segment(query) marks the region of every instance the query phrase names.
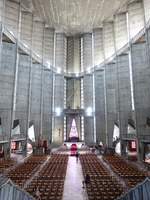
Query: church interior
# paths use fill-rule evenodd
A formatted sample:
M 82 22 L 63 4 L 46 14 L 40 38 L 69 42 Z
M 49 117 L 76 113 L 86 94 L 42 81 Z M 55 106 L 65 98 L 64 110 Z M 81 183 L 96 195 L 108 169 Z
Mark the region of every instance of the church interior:
M 0 200 L 150 200 L 150 0 L 0 0 Z

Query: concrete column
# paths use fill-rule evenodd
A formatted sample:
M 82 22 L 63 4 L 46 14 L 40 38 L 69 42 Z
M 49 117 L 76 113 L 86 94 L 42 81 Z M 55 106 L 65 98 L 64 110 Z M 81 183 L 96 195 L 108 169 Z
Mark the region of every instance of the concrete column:
M 54 29 L 50 28 L 46 28 L 45 26 L 44 36 L 44 40 L 43 53 L 43 59 L 44 63 L 49 64 L 49 66 L 53 66 L 54 64 Z
M 26 141 L 21 144 L 24 145 L 25 153 L 27 153 L 27 148 L 28 132 L 30 121 L 31 102 L 31 98 L 32 78 L 32 49 L 33 31 L 33 17 L 32 13 L 28 12 L 22 11 L 21 16 L 21 21 L 20 36 L 20 40 L 25 44 L 27 48 L 29 48 L 30 55 L 23 59 L 23 64 L 21 59 L 20 62 L 20 63 L 22 67 L 18 68 L 20 69 L 20 73 L 19 77 L 23 75 L 21 75 L 25 70 L 26 72 L 27 79 L 25 82 L 25 87 L 27 87 L 27 90 L 25 94 L 23 95 L 27 95 L 26 104 L 27 102 L 26 113 L 26 119 L 22 121 L 23 116 L 18 117 L 21 119 L 20 122 L 21 122 L 20 127 L 25 127 L 24 129 L 26 130 L 21 130 L 21 132 L 27 131 L 26 132 Z M 18 91 L 18 95 L 20 95 L 19 93 Z M 22 103 L 21 101 L 20 103 Z M 25 109 L 25 106 L 24 107 Z
M 15 119 L 19 119 L 20 130 L 20 134 L 22 134 L 18 137 L 25 138 L 28 131 L 27 123 L 28 107 L 28 94 L 30 78 L 30 56 L 21 54 L 19 54 L 19 64 L 18 71 L 17 84 L 16 101 L 15 118 Z
M 53 126 L 52 139 L 54 143 L 59 143 L 59 144 L 63 142 L 64 120 L 63 112 L 64 106 L 64 76 L 60 73 L 63 72 L 65 69 L 66 71 L 66 38 L 64 34 L 62 33 L 55 33 L 54 48 L 54 66 L 56 69 L 57 73 L 53 75 L 53 117 Z
M 67 71 L 70 72 L 75 73 L 79 73 L 80 71 L 81 66 L 79 65 L 81 65 L 80 62 L 80 51 L 81 41 L 81 37 L 79 36 L 73 36 L 75 37 L 71 36 L 73 37 L 69 36 L 71 37 L 67 37 Z
M 128 43 L 128 39 L 127 24 L 127 18 L 126 13 L 120 13 L 116 15 L 115 14 L 114 21 L 114 25 L 115 39 L 115 43 L 116 51 L 120 49 L 125 45 Z
M 4 18 L 5 8 L 5 0 L 0 0 L 0 24 L 2 22 L 3 23 L 4 22 Z
M 142 141 L 145 140 L 150 140 L 150 138 L 149 134 L 150 128 L 147 124 L 147 118 L 149 117 L 150 109 L 149 100 L 150 102 L 150 91 L 149 87 L 150 83 L 149 79 L 150 75 L 150 71 L 147 53 L 147 49 L 145 39 L 143 35 L 143 38 L 132 45 L 131 48 L 132 66 L 134 93 L 135 107 L 136 125 L 136 129 L 138 141 L 138 147 L 139 159 L 143 161 L 143 145 Z
M 36 21 L 36 19 L 33 19 L 33 35 L 32 48 L 33 52 L 37 53 L 37 54 L 41 60 L 42 62 L 43 50 L 43 46 L 44 30 L 45 25 L 44 23 L 40 21 Z
M 116 60 L 114 60 L 109 63 L 110 64 L 105 64 L 105 99 L 106 103 L 105 107 L 106 127 L 106 131 L 107 143 L 109 147 L 112 147 L 113 136 L 113 132 L 115 123 L 119 124 L 118 123 L 118 115 L 117 111 L 118 107 L 118 100 L 117 81 L 117 75 Z M 105 61 L 106 63 L 107 58 L 112 57 L 110 56 L 115 55 L 116 52 L 114 34 L 114 23 L 112 22 L 105 22 L 103 25 L 103 45 Z
M 0 78 L 1 82 L 0 87 L 0 114 L 2 121 L 2 133 L 3 137 L 2 140 L 6 140 L 8 141 L 10 140 L 11 132 L 12 116 L 13 112 L 14 92 L 15 74 L 16 68 L 16 44 L 9 43 L 5 42 L 3 42 L 2 47 L 2 56 L 0 70 Z M 9 147 L 9 142 L 7 146 Z
M 36 21 L 36 19 L 33 19 L 33 23 L 32 44 L 32 52 L 36 52 L 40 59 L 42 63 L 41 64 L 35 63 L 33 65 L 32 84 L 31 95 L 32 93 L 31 102 L 31 113 L 32 119 L 34 119 L 34 125 L 36 137 L 37 138 L 42 136 L 42 119 L 43 113 L 42 115 L 43 109 L 43 63 L 44 45 L 44 31 L 45 25 L 44 23 L 40 21 Z M 35 119 L 33 116 L 34 113 L 36 115 Z M 35 104 L 37 103 L 37 106 L 32 104 L 36 103 Z M 37 82 L 37 86 L 36 84 Z
M 20 7 L 20 1 L 16 2 L 18 1 L 15 1 L 5 0 L 5 17 L 4 22 L 5 26 L 9 29 L 7 30 L 10 30 L 17 39 L 18 37 L 18 26 L 20 22 L 19 23 Z
M 31 85 L 31 98 L 30 117 L 30 121 L 34 121 L 35 135 L 37 141 L 40 136 L 41 136 L 41 126 L 40 128 L 41 120 L 41 94 L 42 88 L 41 90 L 42 84 L 41 86 L 42 76 L 42 69 L 41 64 L 35 63 L 32 64 Z
M 111 56 L 115 53 L 114 39 L 114 35 L 113 33 L 114 29 L 114 25 L 113 22 L 107 22 L 103 24 L 103 43 L 104 53 L 105 59 L 109 58 Z
M 84 120 L 84 129 L 85 137 L 84 135 L 85 141 L 88 144 L 94 143 L 94 115 L 93 110 L 94 112 L 93 107 L 93 74 L 86 74 L 83 79 L 83 84 L 84 100 L 84 109 L 85 113 Z
M 12 131 L 14 120 L 15 112 L 16 98 L 17 84 L 18 70 L 19 54 L 18 45 L 18 41 L 20 30 L 21 12 L 21 10 L 20 1 L 16 3 L 16 2 L 5 1 L 5 20 L 4 20 L 6 27 L 7 25 L 16 37 L 17 39 L 15 46 L 15 65 L 13 77 L 14 77 L 13 84 L 12 94 L 11 115 L 10 129 L 9 134 L 10 132 L 9 139 L 9 151 L 8 149 L 7 152 L 8 154 L 8 151 L 11 152 L 11 143 Z M 10 10 L 11 8 L 12 10 L 15 14 L 11 19 L 11 15 Z M 9 153 L 8 158 L 10 155 Z M 10 26 L 9 24 L 10 22 Z
M 105 98 L 104 78 L 104 70 L 103 69 L 95 71 L 95 108 L 96 126 L 96 141 L 99 145 L 100 141 L 104 144 L 106 144 L 106 132 L 105 127 L 106 129 L 105 112 Z
M 27 47 L 30 49 L 32 49 L 32 40 L 33 24 L 33 17 L 32 13 L 23 11 L 21 13 L 21 26 L 20 39 L 26 46 Z
M 93 66 L 93 62 L 92 49 L 92 35 L 91 33 L 87 33 L 83 35 L 83 53 L 82 51 L 83 55 L 82 54 L 83 58 L 83 67 L 84 71 L 85 71 L 92 67 Z
M 127 18 L 126 13 L 121 13 L 116 15 L 115 14 L 114 23 L 114 40 L 115 44 L 116 62 L 117 84 L 117 94 L 118 98 L 117 100 L 118 104 L 117 108 L 118 116 L 118 122 L 120 134 L 121 144 L 121 151 L 122 155 L 125 155 L 126 151 L 126 143 L 124 139 L 123 141 L 123 138 L 127 138 L 128 128 L 128 119 L 131 118 L 132 113 L 131 102 L 131 92 L 130 77 L 129 62 L 129 58 L 128 53 L 120 54 L 122 55 L 117 56 L 117 51 L 123 47 L 128 43 L 128 39 L 127 22 Z
M 43 139 L 46 139 L 49 143 L 50 144 L 52 140 L 52 96 L 53 80 L 53 74 L 51 70 L 45 69 L 44 68 L 43 81 L 43 115 L 42 120 L 43 118 L 42 127 L 43 125 L 42 130 Z
M 80 90 L 81 83 L 80 79 L 74 78 L 67 78 L 66 81 L 66 107 L 68 107 L 72 109 L 75 109 L 80 108 L 81 102 L 80 103 L 81 93 L 81 88 Z
M 64 104 L 64 79 L 63 75 L 59 74 L 55 74 L 55 79 L 53 87 L 54 87 L 54 97 L 53 101 L 54 105 L 54 110 L 53 112 L 54 116 L 53 133 L 53 142 L 58 143 L 62 143 L 63 141 L 63 132 L 64 128 L 63 127 L 64 118 L 63 114 Z M 61 136 L 60 134 L 61 131 Z
M 5 8 L 5 0 L 0 0 L 0 63 L 1 63 L 2 49 L 2 43 L 3 29 L 4 18 Z
M 62 71 L 66 70 L 66 38 L 64 34 L 62 33 L 56 33 L 55 36 L 55 66 L 57 70 L 58 68 L 58 73 L 60 72 L 64 72 Z
M 114 61 L 108 64 L 106 64 L 105 69 L 105 81 L 106 93 L 105 91 L 106 99 L 106 117 L 107 123 L 106 121 L 107 138 L 108 146 L 111 147 L 112 147 L 113 136 L 113 132 L 115 123 L 119 124 L 118 123 L 118 115 L 117 111 L 118 101 L 117 81 L 117 73 L 116 62 L 114 59 Z
M 144 36 L 133 44 L 131 46 L 131 56 L 132 64 L 133 84 L 134 100 L 135 108 L 136 130 L 138 141 L 138 151 L 139 159 L 142 160 L 143 158 L 143 149 L 144 151 L 142 140 L 148 138 L 147 134 L 149 131 L 149 127 L 147 127 L 147 120 L 149 109 L 148 103 L 149 99 L 149 91 L 148 87 L 149 83 L 149 69 L 148 64 L 149 66 L 148 49 L 145 40 L 147 40 L 148 33 L 147 35 L 146 33 L 146 39 Z M 147 4 L 145 0 L 144 2 L 140 1 L 142 2 L 134 2 L 128 5 L 128 19 L 129 35 L 129 39 L 133 38 L 144 26 L 148 19 L 148 15 L 146 9 L 145 11 L 145 17 L 144 14 L 143 4 L 145 9 L 145 5 Z
M 148 0 L 143 0 L 144 9 L 145 15 L 145 21 L 147 24 L 150 18 L 150 11 L 149 13 L 150 7 L 150 1 Z
M 132 115 L 131 98 L 131 90 L 130 80 L 129 61 L 129 56 L 127 52 L 125 55 L 125 53 L 118 56 L 117 57 L 117 70 L 118 88 L 118 102 L 119 124 L 120 135 L 121 143 L 121 153 L 125 155 L 126 147 L 124 144 L 125 142 L 124 138 L 127 138 L 128 130 L 128 119 L 131 119 Z
M 84 130 L 85 136 L 84 136 L 86 144 L 94 143 L 94 117 L 93 113 L 94 109 L 93 104 L 93 75 L 91 71 L 91 69 L 93 66 L 93 54 L 92 50 L 93 46 L 92 41 L 93 40 L 92 35 L 91 33 L 87 33 L 83 35 L 82 42 L 82 48 L 81 52 L 82 62 L 82 67 L 84 71 L 88 71 L 90 73 L 83 76 L 83 87 L 84 105 L 84 109 L 85 113 L 84 120 Z
M 142 1 L 137 1 L 139 2 L 133 2 L 128 5 L 128 17 L 129 25 L 128 23 L 129 30 L 129 34 L 130 38 L 133 38 L 144 26 L 144 14 L 143 5 Z
M 43 109 L 42 116 L 42 138 L 48 141 L 48 144 L 50 144 L 52 140 L 52 109 L 53 91 L 53 74 L 52 70 L 45 68 L 44 67 L 42 85 L 43 100 L 42 107 L 43 105 L 42 111 Z M 54 30 L 50 28 L 45 28 L 44 34 L 43 51 L 43 64 L 48 64 L 48 67 L 53 66 L 54 62 Z
M 2 0 L 0 2 L 0 62 L 2 65 L 2 55 L 3 57 L 2 53 L 3 47 L 2 43 L 3 29 L 4 16 L 5 10 L 5 2 L 6 1 Z M 1 120 L 1 131 L 0 140 L 3 140 L 2 131 L 2 118 Z
M 94 66 L 98 65 L 104 61 L 104 57 L 103 44 L 103 29 L 101 28 L 96 28 L 98 29 L 94 29 L 93 32 L 93 44 L 94 42 L 93 47 L 94 48 L 93 51 L 94 57 L 93 55 L 94 59 Z

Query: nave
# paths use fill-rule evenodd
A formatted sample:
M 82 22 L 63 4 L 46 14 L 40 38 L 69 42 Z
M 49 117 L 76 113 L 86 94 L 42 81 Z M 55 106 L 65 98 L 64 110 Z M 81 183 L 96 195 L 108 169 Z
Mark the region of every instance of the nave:
M 7 200 L 10 199 L 5 197 L 4 191 L 10 192 L 11 196 L 13 193 L 12 200 L 19 195 L 17 190 L 21 190 L 22 194 L 27 194 L 26 198 L 20 197 L 18 198 L 23 199 L 58 200 L 77 200 L 121 200 L 122 197 L 130 192 L 134 192 L 138 185 L 142 183 L 149 175 L 147 169 L 140 169 L 132 162 L 126 160 L 116 154 L 114 155 L 97 155 L 89 151 L 79 151 L 79 159 L 77 160 L 76 156 L 70 156 L 70 152 L 60 151 L 47 156 L 38 156 L 32 155 L 23 162 L 18 164 L 11 160 L 9 161 L 0 161 L 1 167 L 1 173 L 7 177 L 12 181 L 14 187 L 11 187 L 11 191 L 1 180 L 0 183 L 0 199 Z M 82 183 L 88 173 L 90 177 L 90 184 L 86 184 L 84 189 Z M 150 192 L 148 191 L 144 193 L 145 197 L 144 200 L 149 200 L 150 196 Z M 150 183 L 148 182 L 148 188 Z

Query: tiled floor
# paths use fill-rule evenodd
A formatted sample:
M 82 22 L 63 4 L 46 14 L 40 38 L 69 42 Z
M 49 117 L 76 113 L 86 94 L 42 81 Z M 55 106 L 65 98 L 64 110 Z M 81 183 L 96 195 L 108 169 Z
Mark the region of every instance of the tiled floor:
M 82 188 L 82 182 L 83 178 L 81 165 L 79 159 L 77 163 L 76 160 L 76 158 L 74 157 L 69 156 L 68 164 L 67 169 L 66 177 L 65 181 L 64 188 L 63 200 L 88 200 L 86 190 Z

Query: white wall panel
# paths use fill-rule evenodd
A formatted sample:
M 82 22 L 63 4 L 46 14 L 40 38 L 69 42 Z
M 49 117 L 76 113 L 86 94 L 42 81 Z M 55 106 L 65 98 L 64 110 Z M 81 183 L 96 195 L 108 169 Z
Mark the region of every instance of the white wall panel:
M 62 70 L 66 69 L 66 38 L 64 34 L 62 33 L 56 33 L 55 38 L 55 67 L 58 68 L 62 69 Z
M 116 50 L 117 50 L 124 46 L 126 43 L 127 45 L 128 39 L 127 24 L 127 22 L 126 13 L 122 13 L 124 14 L 119 14 L 115 16 L 115 26 L 114 24 L 115 28 L 114 26 L 115 30 L 115 34 Z
M 51 66 L 52 64 L 53 66 L 54 58 L 54 29 L 46 28 L 45 27 L 44 42 L 44 53 L 43 58 L 44 56 L 44 62 L 49 62 Z
M 83 37 L 83 69 L 85 70 L 92 67 L 93 64 L 92 59 L 92 34 L 88 33 L 86 34 L 84 34 Z
M 4 0 L 0 0 L 0 23 L 3 19 L 4 13 Z
M 5 18 L 4 20 L 5 24 L 9 29 L 10 30 L 12 31 L 15 36 L 19 35 L 18 34 L 18 30 L 19 20 L 20 7 L 19 3 L 17 3 L 14 1 L 12 1 L 6 0 L 5 5 Z
M 33 24 L 33 43 L 32 48 L 33 46 L 33 51 L 37 53 L 41 58 L 43 54 L 43 46 L 44 30 L 44 23 L 38 21 L 34 21 Z
M 145 13 L 145 16 L 146 24 L 150 18 L 150 0 L 143 0 Z
M 137 2 L 129 4 L 128 9 L 128 14 L 129 26 L 130 38 L 133 38 L 144 26 L 144 14 L 142 2 Z
M 103 38 L 104 46 L 105 58 L 109 58 L 111 55 L 115 53 L 114 43 L 114 39 L 113 34 L 114 36 L 113 31 L 114 31 L 113 28 L 113 23 L 111 22 L 107 23 L 104 23 L 103 25 L 103 29 L 104 33 Z
M 22 12 L 21 15 L 21 29 L 20 38 L 22 42 L 31 48 L 32 36 L 32 32 L 33 18 L 31 13 L 27 12 Z
M 103 44 L 103 30 L 100 28 L 96 29 L 93 30 L 93 34 L 94 50 L 94 66 L 98 65 L 99 64 L 104 61 L 104 57 Z

